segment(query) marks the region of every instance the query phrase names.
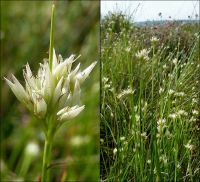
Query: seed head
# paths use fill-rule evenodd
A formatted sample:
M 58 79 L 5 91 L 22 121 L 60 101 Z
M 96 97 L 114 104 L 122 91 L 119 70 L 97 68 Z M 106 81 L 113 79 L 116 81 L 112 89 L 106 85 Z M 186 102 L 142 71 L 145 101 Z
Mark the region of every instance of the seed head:
M 33 75 L 31 70 L 29 64 L 27 63 L 23 71 L 23 75 L 25 80 L 25 88 L 23 87 L 13 74 L 11 74 L 12 81 L 4 78 L 7 83 L 17 98 L 21 102 L 38 118 L 45 121 L 45 118 L 50 116 L 53 114 L 55 115 L 54 119 L 58 123 L 66 121 L 75 117 L 83 110 L 85 106 L 80 106 L 78 105 L 80 98 L 81 90 L 80 86 L 85 80 L 93 69 L 97 62 L 94 62 L 88 67 L 83 71 L 80 71 L 80 62 L 74 70 L 71 70 L 72 65 L 80 56 L 75 59 L 75 55 L 71 55 L 68 59 L 63 60 L 62 55 L 56 56 L 55 50 L 53 50 L 53 57 L 52 72 L 50 71 L 49 64 L 47 58 L 42 65 L 40 62 L 40 67 L 36 76 Z

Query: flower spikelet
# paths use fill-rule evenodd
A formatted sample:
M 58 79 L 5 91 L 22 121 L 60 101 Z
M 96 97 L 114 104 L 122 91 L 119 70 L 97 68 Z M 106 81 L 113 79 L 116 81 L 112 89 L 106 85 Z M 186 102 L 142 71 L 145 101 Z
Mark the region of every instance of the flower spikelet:
M 85 106 L 78 106 L 81 92 L 81 85 L 85 80 L 93 69 L 97 62 L 94 62 L 88 67 L 83 71 L 80 71 L 80 62 L 74 70 L 71 70 L 72 65 L 80 56 L 75 59 L 75 55 L 71 55 L 68 59 L 63 60 L 62 55 L 56 56 L 55 50 L 53 50 L 53 58 L 52 71 L 50 71 L 48 59 L 45 59 L 43 64 L 39 64 L 40 66 L 37 74 L 35 77 L 33 74 L 28 63 L 26 65 L 23 71 L 23 75 L 25 80 L 25 88 L 23 87 L 13 74 L 11 74 L 12 82 L 6 78 L 4 78 L 7 83 L 19 101 L 26 105 L 27 108 L 38 118 L 42 120 L 49 116 L 54 115 L 54 119 L 58 123 L 66 121 L 76 116 L 83 110 Z

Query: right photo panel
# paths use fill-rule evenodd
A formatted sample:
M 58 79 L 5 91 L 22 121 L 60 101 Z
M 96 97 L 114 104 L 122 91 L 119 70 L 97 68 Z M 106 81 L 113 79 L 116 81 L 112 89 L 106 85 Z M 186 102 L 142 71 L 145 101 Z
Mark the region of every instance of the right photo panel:
M 101 182 L 112 181 L 110 182 L 123 181 L 135 182 L 142 181 L 156 182 L 169 181 L 198 181 L 200 177 L 200 59 L 200 43 L 199 38 L 200 34 L 199 9 L 199 1 L 101 1 L 100 37 L 101 55 L 101 65 L 100 130 L 100 178 Z

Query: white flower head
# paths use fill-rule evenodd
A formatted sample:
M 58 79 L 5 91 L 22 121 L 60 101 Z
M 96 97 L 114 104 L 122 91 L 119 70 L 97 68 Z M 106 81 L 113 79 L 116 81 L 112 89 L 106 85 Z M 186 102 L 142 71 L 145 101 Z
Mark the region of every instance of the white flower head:
M 124 90 L 120 93 L 117 95 L 118 100 L 119 99 L 125 96 L 133 94 L 133 93 L 136 91 L 131 88 L 129 86 L 128 88 Z
M 160 86 L 159 93 L 160 94 L 164 92 L 164 89 L 161 87 Z
M 104 139 L 100 138 L 100 143 L 104 144 L 102 143 L 104 143 Z
M 177 114 L 173 113 L 171 115 L 170 113 L 168 117 L 172 119 L 176 119 L 177 118 Z
M 177 113 L 177 115 L 180 115 L 178 116 L 183 115 L 187 116 L 189 114 L 187 112 L 183 110 L 179 110 Z
M 176 65 L 178 60 L 175 58 L 171 61 Z
M 175 91 L 171 89 L 168 91 L 169 96 L 170 95 L 174 94 Z
M 40 67 L 36 76 L 33 75 L 30 68 L 28 62 L 23 71 L 23 75 L 26 83 L 25 88 L 19 82 L 14 75 L 11 75 L 12 83 L 9 79 L 4 78 L 7 83 L 19 101 L 26 105 L 29 110 L 34 113 L 37 118 L 44 119 L 54 113 L 55 117 L 57 117 L 53 119 L 57 120 L 57 123 L 66 121 L 75 117 L 83 110 L 85 106 L 78 106 L 81 90 L 80 86 L 88 76 L 96 64 L 98 62 L 94 62 L 88 67 L 84 71 L 80 71 L 80 62 L 74 70 L 71 70 L 72 65 L 80 56 L 75 59 L 75 54 L 64 60 L 60 54 L 57 58 L 54 48 L 53 50 L 53 54 L 52 71 L 50 71 L 48 59 L 44 60 L 44 64 L 40 64 Z
M 130 52 L 131 48 L 132 47 L 126 47 L 125 50 L 126 52 Z
M 149 59 L 148 55 L 150 51 L 146 50 L 148 49 L 144 49 L 140 51 L 138 51 L 135 55 L 136 57 L 140 59 L 149 60 Z
M 144 133 L 141 133 L 141 137 L 145 139 L 145 141 L 148 137 L 146 132 L 142 132 Z
M 196 110 L 192 110 L 193 115 L 198 115 L 200 113 Z
M 107 82 L 109 78 L 105 77 L 103 77 L 102 80 L 102 82 L 106 83 Z
M 176 96 L 182 97 L 186 95 L 185 94 L 184 92 L 176 92 L 175 95 Z
M 185 148 L 186 148 L 190 150 L 190 151 L 194 150 L 194 145 L 191 144 L 191 140 L 189 141 L 188 142 L 185 146 L 184 144 Z
M 157 125 L 158 133 L 161 133 L 166 126 L 165 122 L 166 124 L 166 119 L 160 119 L 157 121 Z
M 114 156 L 117 152 L 117 148 L 116 147 L 113 151 Z
M 125 139 L 125 137 L 123 136 L 119 138 L 121 139 L 119 140 L 124 141 Z
M 154 35 L 151 39 L 151 42 L 154 43 L 158 42 L 160 40 L 156 37 Z

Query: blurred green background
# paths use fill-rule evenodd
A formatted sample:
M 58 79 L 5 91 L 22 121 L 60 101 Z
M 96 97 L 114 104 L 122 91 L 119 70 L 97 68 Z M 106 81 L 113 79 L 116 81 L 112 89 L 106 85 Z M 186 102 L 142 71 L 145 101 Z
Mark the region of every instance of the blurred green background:
M 71 54 L 82 55 L 74 64 L 74 68 L 80 61 L 82 71 L 93 62 L 99 59 L 99 33 L 100 5 L 99 1 L 1 1 L 1 99 L 1 181 L 13 181 L 21 179 L 23 181 L 38 181 L 41 173 L 44 142 L 44 136 L 34 117 L 30 115 L 26 107 L 19 102 L 3 79 L 3 77 L 9 78 L 12 72 L 20 82 L 25 86 L 22 72 L 23 66 L 28 62 L 34 74 L 36 74 L 39 67 L 39 63 L 42 63 L 44 58 L 48 58 L 51 10 L 53 3 L 55 7 L 54 47 L 57 54 L 61 54 L 64 58 L 68 58 Z M 99 65 L 99 61 L 82 86 L 81 105 L 87 105 L 82 113 L 72 120 L 62 125 L 54 137 L 53 151 L 52 153 L 54 165 L 51 167 L 52 175 L 52 181 L 99 181 L 99 102 Z M 25 147 L 33 141 L 36 146 L 31 152 Z

